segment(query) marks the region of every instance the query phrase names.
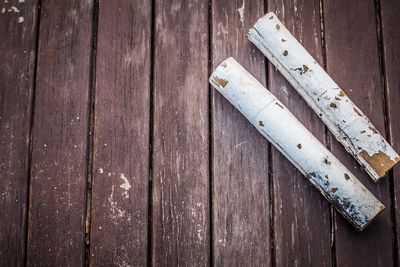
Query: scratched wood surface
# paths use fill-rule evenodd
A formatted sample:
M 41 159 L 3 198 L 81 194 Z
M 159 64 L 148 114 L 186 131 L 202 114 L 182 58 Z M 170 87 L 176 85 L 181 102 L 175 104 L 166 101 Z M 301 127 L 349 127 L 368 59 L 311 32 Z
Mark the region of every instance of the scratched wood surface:
M 213 263 L 218 266 L 267 266 L 271 263 L 270 258 L 270 240 L 269 227 L 270 205 L 269 207 L 268 143 L 240 113 L 223 97 L 213 90 L 212 95 L 212 148 L 213 152 L 212 171 L 212 215 L 213 239 L 212 246 L 214 258 Z M 211 53 L 212 69 L 218 65 L 228 56 L 232 56 L 258 79 L 265 84 L 266 71 L 264 58 L 260 52 L 247 41 L 246 33 L 256 19 L 263 14 L 263 1 L 237 1 L 233 4 L 229 1 L 213 1 L 212 10 L 212 42 Z
M 150 71 L 151 1 L 122 1 L 102 1 L 99 6 L 98 23 L 94 116 L 93 169 L 92 189 L 90 252 L 91 263 L 95 266 L 137 266 L 144 265 L 147 261 L 147 232 L 149 168 Z
M 4 10 L 0 15 L 0 34 L 1 38 L 0 45 L 0 56 L 2 60 L 0 67 L 0 170 L 0 266 L 9 266 L 22 265 L 24 261 L 27 214 L 27 197 L 29 178 L 29 154 L 32 101 L 34 86 L 34 73 L 36 49 L 37 5 L 36 0 L 25 3 L 0 3 L 0 10 Z
M 46 265 L 69 265 L 78 266 L 83 263 L 84 251 L 84 223 L 86 204 L 86 187 L 89 83 L 91 46 L 92 1 L 76 1 L 42 1 L 41 5 L 37 72 L 32 135 L 32 150 L 28 233 L 27 256 L 27 264 L 31 266 Z
M 295 91 L 246 38 L 246 32 L 259 17 L 268 11 L 274 11 L 287 27 L 334 78 L 399 152 L 400 148 L 400 82 L 398 72 L 400 68 L 400 3 L 395 0 L 320 1 L 316 0 L 244 0 L 232 1 L 200 0 L 193 1 L 173 0 L 131 1 L 91 0 L 87 1 L 9 0 L 0 2 L 0 210 L 0 266 L 129 266 L 162 265 L 219 266 L 395 266 L 399 265 L 400 219 L 399 165 L 376 185 L 335 139 Z M 362 233 L 358 233 L 340 217 L 292 165 L 263 139 L 238 111 L 208 85 L 208 76 L 214 67 L 231 55 L 265 85 L 349 168 L 386 206 L 384 213 Z
M 276 260 L 276 266 L 331 266 L 330 215 L 330 205 L 320 194 L 304 177 L 278 150 L 272 148 L 272 162 L 274 205 L 274 232 Z M 319 1 L 275 1 L 268 1 L 269 9 L 274 11 L 288 29 L 322 66 L 323 64 L 321 41 L 320 14 Z M 297 92 L 275 68 L 269 63 L 269 88 L 308 129 L 324 144 L 324 125 L 315 113 L 309 108 L 307 104 Z
M 368 117 L 381 133 L 385 133 L 384 105 L 383 92 L 384 88 L 381 73 L 376 27 L 375 6 L 373 0 L 361 1 L 324 1 L 324 10 L 326 41 L 326 56 L 328 73 L 336 80 L 343 90 Z M 373 183 L 368 176 L 337 141 L 331 138 L 333 152 L 374 195 L 387 207 L 372 224 L 362 233 L 355 232 L 337 213 L 335 224 L 336 262 L 338 266 L 390 266 L 392 261 L 393 247 L 393 232 L 391 226 L 391 203 L 389 187 L 389 179 L 386 178 L 378 184 Z
M 208 264 L 210 259 L 209 240 L 210 235 L 209 218 L 209 177 L 208 166 L 209 162 L 208 119 L 208 83 L 207 66 L 208 24 L 207 19 L 208 3 L 204 0 L 189 1 L 167 0 L 157 0 L 155 5 L 154 78 L 153 146 L 152 179 L 153 183 L 152 206 L 152 263 L 157 266 L 199 265 L 203 266 Z

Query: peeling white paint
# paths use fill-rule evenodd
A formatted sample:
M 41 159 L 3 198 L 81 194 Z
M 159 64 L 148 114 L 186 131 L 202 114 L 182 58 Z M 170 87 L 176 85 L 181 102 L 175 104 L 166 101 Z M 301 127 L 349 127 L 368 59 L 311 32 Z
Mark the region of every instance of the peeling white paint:
M 116 201 L 114 201 L 114 185 L 112 185 L 111 190 L 111 192 L 108 198 L 109 204 L 110 204 L 111 218 L 115 220 L 119 218 L 123 218 L 126 217 L 126 212 L 118 207 L 118 202 Z
M 345 94 L 341 88 L 335 83 L 325 71 L 284 26 L 275 14 L 271 12 L 260 18 L 254 26 L 249 30 L 248 39 L 257 46 L 271 62 L 283 75 L 321 118 L 335 136 L 344 146 L 349 153 L 353 155 L 375 181 L 379 180 L 400 158 L 390 145 L 371 123 L 368 119 Z M 379 163 L 386 163 L 381 167 Z
M 370 193 L 343 164 L 339 162 L 333 154 L 312 135 L 274 95 L 269 91 L 239 64 L 232 58 L 228 58 L 218 66 L 209 79 L 210 83 L 254 125 L 259 132 L 269 141 L 290 161 L 296 166 L 299 170 L 349 222 L 353 224 L 356 229 L 363 230 L 384 208 L 383 204 Z
M 13 6 L 12 6 L 8 9 L 8 13 L 9 12 L 19 13 L 20 11 L 17 7 Z
M 239 8 L 237 10 L 239 14 L 240 21 L 243 22 L 244 20 L 244 12 L 245 4 L 245 0 L 243 0 L 242 6 Z
M 197 236 L 199 240 L 199 241 L 203 241 L 202 229 L 200 227 L 197 231 Z
M 99 173 L 102 174 L 104 172 L 102 168 L 99 168 Z
M 20 16 L 22 17 L 18 17 L 18 23 L 23 23 L 24 21 L 24 17 Z
M 224 247 L 226 246 L 226 240 L 224 239 L 219 239 L 218 242 L 220 244 Z
M 124 191 L 123 193 L 125 198 L 129 198 L 129 192 L 128 192 L 131 187 L 131 186 L 128 180 L 125 176 L 124 174 L 120 174 L 120 178 L 121 178 L 123 182 L 120 186 Z

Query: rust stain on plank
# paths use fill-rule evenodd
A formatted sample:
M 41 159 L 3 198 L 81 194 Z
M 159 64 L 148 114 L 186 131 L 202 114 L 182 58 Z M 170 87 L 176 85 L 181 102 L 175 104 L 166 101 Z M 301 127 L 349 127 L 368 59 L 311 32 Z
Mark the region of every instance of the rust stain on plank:
M 228 81 L 222 78 L 216 77 L 215 76 L 214 81 L 215 83 L 223 87 L 224 89 L 228 83 Z

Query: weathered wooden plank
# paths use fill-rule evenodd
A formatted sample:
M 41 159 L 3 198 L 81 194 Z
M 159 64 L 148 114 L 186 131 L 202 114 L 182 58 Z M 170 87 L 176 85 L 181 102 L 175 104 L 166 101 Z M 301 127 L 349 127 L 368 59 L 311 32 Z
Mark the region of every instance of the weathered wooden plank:
M 158 0 L 155 4 L 155 43 L 154 72 L 154 131 L 153 140 L 154 150 L 153 156 L 152 261 L 154 265 L 168 266 L 185 265 L 192 266 L 208 264 L 210 258 L 209 237 L 209 195 L 208 112 L 207 52 L 208 48 L 208 2 L 204 0 L 191 1 L 173 0 Z
M 85 228 L 84 221 L 86 200 L 85 195 L 86 176 L 88 120 L 88 102 L 91 44 L 92 1 L 77 1 L 42 1 L 37 74 L 34 117 L 31 172 L 30 200 L 27 261 L 29 266 L 38 265 L 58 266 L 63 265 L 79 266 L 83 264 Z
M 213 248 L 214 264 L 218 266 L 267 266 L 271 264 L 270 232 L 269 191 L 268 144 L 235 108 L 218 93 L 212 91 L 212 116 L 213 120 L 212 131 L 213 138 L 212 143 L 213 156 L 212 163 L 212 201 Z M 264 13 L 263 1 L 248 1 L 212 1 L 212 44 L 211 49 L 213 69 L 228 56 L 232 56 L 264 84 L 266 76 L 264 56 L 247 41 L 246 33 L 256 18 Z
M 329 205 L 310 184 L 302 176 L 290 162 L 276 149 L 272 149 L 272 161 L 274 196 L 274 241 L 277 266 L 291 266 L 295 265 L 318 266 L 331 266 L 330 229 L 330 209 Z M 319 1 L 283 1 L 269 0 L 267 9 L 274 11 L 288 29 L 310 53 L 319 64 L 323 65 L 321 42 L 321 37 Z M 303 99 L 279 72 L 270 63 L 269 74 L 269 89 L 320 142 L 324 143 L 324 125 Z
M 345 167 L 306 129 L 282 103 L 238 63 L 231 57 L 222 62 L 211 75 L 210 82 L 222 95 L 246 117 L 252 125 L 300 171 L 341 214 L 358 230 L 362 230 L 385 208 L 354 176 L 349 170 Z
M 341 88 L 324 70 L 272 12 L 259 19 L 249 33 L 249 38 L 271 61 L 320 117 L 336 138 L 346 149 L 362 165 L 373 180 L 377 181 L 400 160 L 400 157 L 360 109 L 351 100 L 346 94 L 346 90 Z
M 380 1 L 381 6 L 382 39 L 383 41 L 384 63 L 387 98 L 387 108 L 391 143 L 396 151 L 400 151 L 400 78 L 399 74 L 400 66 L 400 29 L 399 25 L 400 1 L 392 0 L 386 0 L 384 1 Z M 394 253 L 395 253 L 394 257 L 397 257 L 397 265 L 400 261 L 400 251 L 397 249 L 400 242 L 400 233 L 399 229 L 400 223 L 400 184 L 399 180 L 400 174 L 400 166 L 395 166 L 393 170 L 394 207 L 397 230 L 397 237 L 397 248 L 395 247 Z
M 0 57 L 3 61 L 0 65 L 0 82 L 1 86 L 0 95 L 0 186 L 1 190 L 0 197 L 0 266 L 23 266 L 25 251 L 26 216 L 28 188 L 30 130 L 31 122 L 32 98 L 33 90 L 37 24 L 37 0 L 27 2 L 0 2 L 0 34 L 1 38 L 0 47 Z
M 151 2 L 145 0 L 128 2 L 121 0 L 117 1 L 101 1 L 99 7 L 99 16 L 97 45 L 94 136 L 93 155 L 92 212 L 90 251 L 91 263 L 95 266 L 103 265 L 112 266 L 145 266 L 147 261 L 147 232 L 149 157 L 150 79 L 150 58 Z
M 366 114 L 381 133 L 385 133 L 382 95 L 383 85 L 381 81 L 377 43 L 376 22 L 375 18 L 374 1 L 370 0 L 366 1 L 359 0 L 357 1 L 324 1 L 324 9 L 326 44 L 327 70 L 334 80 L 344 88 L 348 95 L 361 110 Z M 392 233 L 390 219 L 390 210 L 386 209 L 368 229 L 362 233 L 357 233 L 346 224 L 341 217 L 336 216 L 336 260 L 338 266 L 392 266 Z M 390 207 L 389 188 L 389 182 L 386 178 L 378 184 L 373 184 L 367 175 L 343 148 L 332 138 L 332 151 L 386 206 Z

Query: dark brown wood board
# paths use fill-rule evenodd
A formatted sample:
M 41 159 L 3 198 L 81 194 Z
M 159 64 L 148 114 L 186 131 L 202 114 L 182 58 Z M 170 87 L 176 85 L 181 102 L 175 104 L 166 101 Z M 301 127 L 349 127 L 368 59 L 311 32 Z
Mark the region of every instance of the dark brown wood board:
M 34 79 L 37 27 L 37 1 L 32 1 L 21 3 L 12 1 L 0 4 L 0 56 L 1 60 L 0 69 L 0 184 L 1 191 L 0 196 L 0 266 L 22 266 L 24 262 L 26 242 L 27 198 L 29 175 L 29 159 L 30 133 Z
M 271 249 L 270 244 L 270 225 L 268 149 L 269 144 L 245 118 L 225 99 L 211 88 L 212 100 L 212 181 L 212 218 L 213 236 L 212 245 L 214 262 L 216 266 L 270 266 Z M 261 52 L 248 41 L 246 35 L 247 31 L 264 12 L 264 1 L 246 1 L 212 1 L 211 23 L 212 27 L 211 52 L 212 70 L 226 58 L 232 56 L 254 76 L 264 84 L 266 79 L 265 60 Z
M 31 172 L 30 203 L 28 231 L 27 264 L 31 266 L 63 266 L 67 265 L 78 266 L 83 265 L 85 229 L 84 223 L 86 202 L 85 189 L 86 185 L 88 117 L 90 59 L 91 55 L 91 45 L 92 1 L 41 1 L 40 29 L 34 115 Z
M 209 173 L 208 169 L 209 161 L 208 147 L 209 143 L 208 100 L 208 78 L 207 74 L 208 64 L 208 2 L 204 0 L 191 1 L 175 0 L 157 0 L 155 4 L 154 83 L 154 101 L 153 120 L 154 124 L 153 145 L 153 157 L 152 232 L 152 263 L 157 266 L 168 266 L 185 265 L 192 266 L 208 264 L 210 258 L 209 235 Z
M 149 134 L 150 112 L 150 63 L 151 1 L 144 0 L 138 1 L 119 1 L 100 1 L 99 5 L 96 66 L 96 75 L 94 119 L 93 168 L 91 218 L 90 263 L 94 266 L 144 266 L 147 262 L 147 241 L 149 165 Z
M 391 142 L 395 150 L 399 153 L 400 151 L 400 77 L 399 73 L 400 67 L 400 20 L 399 16 L 400 12 L 400 1 L 394 0 L 386 0 L 380 1 L 381 29 L 383 48 L 383 61 L 384 67 L 388 120 Z M 394 230 L 396 233 L 396 239 L 394 242 L 394 263 L 399 264 L 400 260 L 399 241 L 400 243 L 400 232 L 397 227 L 400 225 L 400 180 L 400 165 L 398 164 L 392 171 L 391 179 L 393 179 L 394 201 L 392 208 L 394 212 L 395 218 Z
M 373 0 L 344 1 L 324 1 L 324 13 L 326 45 L 327 71 L 343 90 L 352 100 L 368 117 L 381 133 L 385 134 L 383 98 L 383 91 L 384 87 L 381 78 L 376 27 L 375 5 Z M 331 137 L 332 143 L 332 151 L 375 196 L 387 207 L 368 228 L 361 233 L 356 232 L 343 218 L 337 215 L 335 224 L 336 260 L 338 266 L 390 266 L 392 262 L 392 241 L 393 237 L 391 226 L 389 181 L 386 177 L 376 185 L 372 180 L 360 167 L 356 162 L 335 139 Z
M 276 266 L 331 266 L 331 252 L 330 205 L 323 197 L 307 180 L 275 147 L 272 151 L 272 163 L 274 198 L 274 238 Z M 280 1 L 270 0 L 268 4 L 268 10 L 274 12 L 287 28 L 321 65 L 323 65 L 321 38 L 321 30 L 320 5 L 319 1 Z M 268 86 L 270 90 L 295 116 L 307 129 L 323 143 L 325 143 L 324 124 L 302 98 L 273 65 L 269 63 L 269 81 Z

